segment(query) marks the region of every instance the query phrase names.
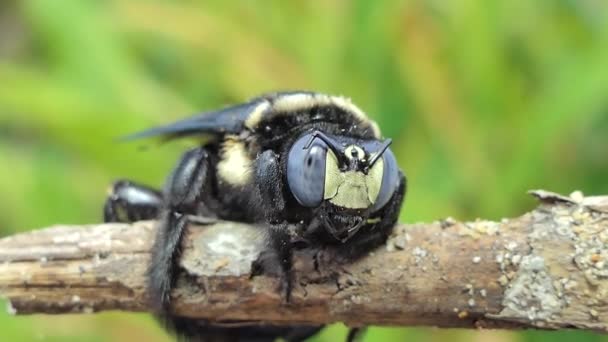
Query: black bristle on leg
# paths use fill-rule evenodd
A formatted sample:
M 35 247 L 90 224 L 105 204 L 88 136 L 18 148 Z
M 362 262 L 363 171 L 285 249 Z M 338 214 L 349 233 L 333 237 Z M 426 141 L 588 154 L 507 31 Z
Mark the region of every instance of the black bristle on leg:
M 202 147 L 186 152 L 168 179 L 164 191 L 164 208 L 161 214 L 147 274 L 149 299 L 156 315 L 168 329 L 176 333 L 182 339 L 192 340 L 193 337 L 187 338 L 188 328 L 187 324 L 190 320 L 175 317 L 171 312 L 171 293 L 178 275 L 178 267 L 177 263 L 181 254 L 181 240 L 188 223 L 188 215 L 197 215 L 197 204 L 201 198 L 206 184 L 208 184 L 208 174 L 209 162 L 208 153 Z
M 181 253 L 181 248 L 180 244 L 182 236 L 187 225 L 187 216 L 176 212 L 166 212 L 160 220 L 159 226 L 152 253 L 151 261 L 148 270 L 148 289 L 152 306 L 160 316 L 165 317 L 169 315 L 171 291 L 175 282 L 177 274 L 176 263 Z
M 287 224 L 281 224 L 277 225 L 272 225 L 269 230 L 268 242 L 269 246 L 261 252 L 257 259 L 253 263 L 251 277 L 264 274 L 280 277 L 279 290 L 282 296 L 283 303 L 288 304 L 291 300 L 291 294 L 294 281 L 294 277 L 292 267 L 292 251 L 290 237 L 287 231 Z

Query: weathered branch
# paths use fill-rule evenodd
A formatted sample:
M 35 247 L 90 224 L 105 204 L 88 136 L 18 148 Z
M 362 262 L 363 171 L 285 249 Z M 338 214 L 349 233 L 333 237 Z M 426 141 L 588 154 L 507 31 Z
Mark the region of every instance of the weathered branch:
M 517 218 L 495 222 L 480 220 L 463 224 L 450 220 L 428 224 L 399 225 L 386 245 L 356 263 L 339 265 L 315 261 L 306 251 L 299 252 L 295 260 L 298 281 L 290 305 L 282 304 L 277 279 L 270 276 L 249 278 L 250 265 L 262 247 L 263 237 L 260 228 L 229 222 L 191 226 L 184 240 L 184 251 L 181 261 L 182 273 L 173 294 L 174 312 L 179 315 L 216 320 L 262 321 L 280 324 L 345 322 L 350 325 L 429 325 L 442 327 L 545 328 L 576 328 L 600 331 L 608 331 L 608 197 L 565 197 L 540 191 L 534 193 L 542 202 L 536 210 Z M 0 239 L 0 294 L 10 300 L 10 311 L 17 314 L 40 313 L 93 312 L 106 310 L 147 311 L 144 276 L 154 231 L 153 222 L 130 224 L 105 224 L 84 226 L 58 226 Z

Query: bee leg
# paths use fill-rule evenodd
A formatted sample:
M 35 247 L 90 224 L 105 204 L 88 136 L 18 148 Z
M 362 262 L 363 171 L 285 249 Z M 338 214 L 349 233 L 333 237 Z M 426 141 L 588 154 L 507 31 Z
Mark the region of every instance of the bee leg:
M 285 208 L 285 201 L 283 195 L 283 181 L 278 157 L 273 151 L 265 151 L 258 158 L 256 162 L 256 182 L 261 201 L 264 205 L 262 209 L 265 215 L 265 219 L 269 227 L 268 231 L 267 247 L 252 264 L 252 276 L 263 274 L 278 276 L 280 280 L 280 291 L 284 303 L 290 303 L 294 281 L 294 274 L 292 266 L 292 257 L 293 245 L 290 230 L 291 226 L 286 223 L 282 214 Z M 285 341 L 302 341 L 318 332 L 324 326 L 289 326 L 277 331 L 277 336 L 281 336 Z
M 276 225 L 271 232 L 272 247 L 278 251 L 277 256 L 279 261 L 281 273 L 280 279 L 281 283 L 279 290 L 282 292 L 283 303 L 291 303 L 291 297 L 294 281 L 295 283 L 293 268 L 293 258 L 290 239 L 285 233 L 285 228 Z
M 256 182 L 263 207 L 265 219 L 269 226 L 267 244 L 268 249 L 262 252 L 252 266 L 252 276 L 264 273 L 267 274 L 278 275 L 281 280 L 281 292 L 283 295 L 283 301 L 287 303 L 291 298 L 291 292 L 294 281 L 292 267 L 292 252 L 291 237 L 289 233 L 289 225 L 285 223 L 282 216 L 285 206 L 285 201 L 283 195 L 283 184 L 278 157 L 273 151 L 267 150 L 260 155 L 256 161 Z
M 176 262 L 181 252 L 181 239 L 188 222 L 188 215 L 195 215 L 199 213 L 201 203 L 205 191 L 209 192 L 210 186 L 210 156 L 204 148 L 198 148 L 186 152 L 167 180 L 164 191 L 164 200 L 159 222 L 157 233 L 152 251 L 152 255 L 147 274 L 147 284 L 153 306 L 160 318 L 165 320 L 167 324 L 171 325 L 168 319 L 169 315 L 170 295 L 177 276 Z
M 110 193 L 106 200 L 103 212 L 104 222 L 132 222 L 157 218 L 162 204 L 162 194 L 158 190 L 126 180 L 120 180 L 113 183 Z
M 265 205 L 264 212 L 266 220 L 271 223 L 283 220 L 281 216 L 285 208 L 285 200 L 283 196 L 283 182 L 278 157 L 272 150 L 266 150 L 256 159 L 256 182 L 262 201 Z

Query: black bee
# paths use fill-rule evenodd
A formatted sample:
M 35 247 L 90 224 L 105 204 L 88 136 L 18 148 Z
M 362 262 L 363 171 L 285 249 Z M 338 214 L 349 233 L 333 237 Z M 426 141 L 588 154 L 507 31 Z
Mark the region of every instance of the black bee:
M 391 140 L 383 140 L 378 126 L 347 98 L 309 92 L 281 92 L 261 96 L 243 104 L 196 116 L 164 126 L 150 129 L 133 135 L 128 138 L 160 137 L 170 139 L 211 134 L 211 140 L 184 153 L 161 192 L 126 180 L 115 182 L 104 209 L 105 220 L 126 222 L 158 218 L 160 222 L 148 274 L 148 287 L 160 317 L 179 335 L 194 339 L 271 340 L 280 336 L 290 340 L 301 340 L 315 333 L 321 327 L 292 327 L 258 326 L 235 328 L 218 327 L 209 323 L 176 317 L 169 314 L 170 294 L 178 272 L 176 260 L 180 253 L 180 240 L 189 217 L 195 215 L 253 223 L 263 223 L 268 230 L 268 249 L 255 265 L 254 269 L 278 268 L 270 271 L 281 275 L 283 296 L 289 301 L 292 281 L 291 261 L 295 240 L 311 248 L 330 250 L 336 258 L 347 261 L 354 260 L 385 242 L 397 220 L 406 189 L 406 179 L 389 147 Z

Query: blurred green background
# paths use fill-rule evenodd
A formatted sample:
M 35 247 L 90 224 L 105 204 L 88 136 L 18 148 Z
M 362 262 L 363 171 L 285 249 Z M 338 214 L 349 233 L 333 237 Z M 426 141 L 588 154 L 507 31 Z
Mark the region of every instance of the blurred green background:
M 386 136 L 394 138 L 394 149 L 410 180 L 410 190 L 401 219 L 409 222 L 451 217 L 468 220 L 480 216 L 494 219 L 518 215 L 535 205 L 524 192 L 535 187 L 566 193 L 579 189 L 589 194 L 608 193 L 608 3 L 600 0 L 420 1 L 319 0 L 315 1 L 117 1 L 1 0 L 0 7 L 0 232 L 1 236 L 60 223 L 98 223 L 106 189 L 113 179 L 125 177 L 159 186 L 188 141 L 141 150 L 141 144 L 117 144 L 113 138 L 202 110 L 240 102 L 263 92 L 282 89 L 308 89 L 349 96 L 379 122 Z M 116 313 L 91 315 L 13 317 L 0 313 L 0 341 L 167 341 L 171 340 L 148 315 Z M 407 340 L 412 341 L 608 341 L 604 336 L 571 332 L 485 332 L 426 329 L 371 328 L 365 341 Z M 344 336 L 346 328 L 336 324 L 322 333 L 315 341 L 333 341 Z

